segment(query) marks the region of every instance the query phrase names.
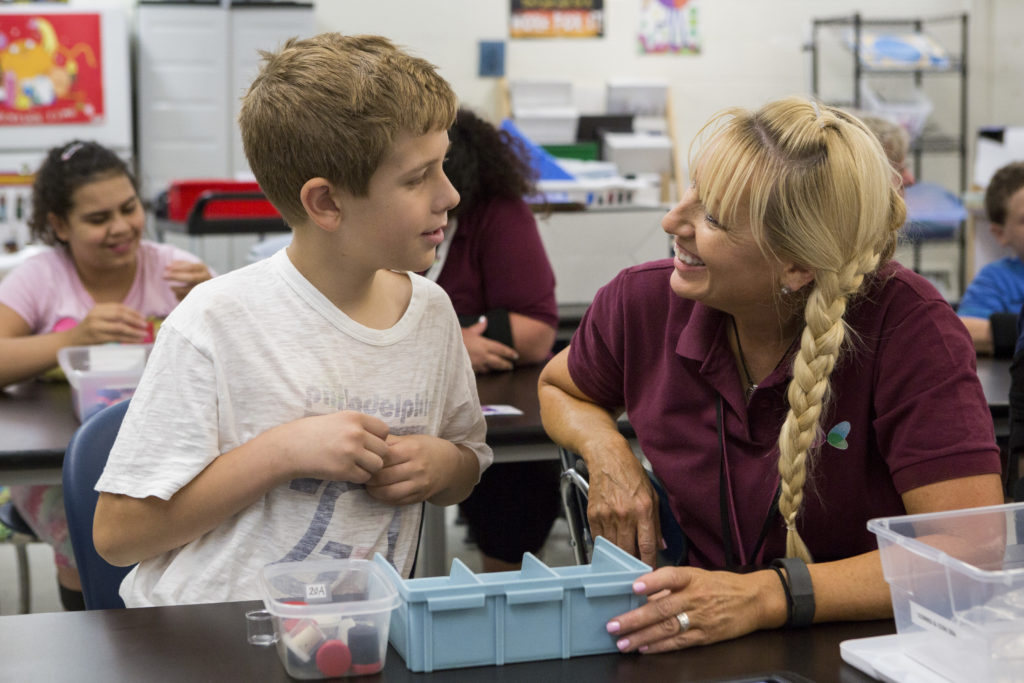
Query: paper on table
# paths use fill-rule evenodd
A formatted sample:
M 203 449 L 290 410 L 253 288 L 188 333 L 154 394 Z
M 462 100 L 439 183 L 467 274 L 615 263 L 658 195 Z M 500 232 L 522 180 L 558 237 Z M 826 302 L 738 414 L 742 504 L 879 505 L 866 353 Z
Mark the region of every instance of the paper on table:
M 484 415 L 523 415 L 523 412 L 519 409 L 507 404 L 490 404 L 481 406 Z

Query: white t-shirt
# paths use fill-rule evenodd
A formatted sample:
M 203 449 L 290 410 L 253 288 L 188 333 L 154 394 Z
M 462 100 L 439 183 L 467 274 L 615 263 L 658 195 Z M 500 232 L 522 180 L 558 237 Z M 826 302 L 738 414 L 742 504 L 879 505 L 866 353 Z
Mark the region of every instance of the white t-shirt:
M 155 496 L 168 500 L 220 454 L 230 451 L 272 427 L 303 417 L 348 409 L 380 417 L 395 435 L 419 433 L 435 435 L 474 450 L 484 471 L 494 457 L 485 442 L 486 425 L 479 404 L 474 376 L 450 300 L 438 285 L 411 273 L 412 295 L 406 312 L 393 327 L 381 331 L 361 326 L 339 310 L 293 267 L 284 249 L 272 257 L 198 285 L 165 322 L 96 490 L 140 497 Z M 266 492 L 265 496 L 215 529 L 180 548 L 141 562 L 126 578 L 119 591 L 127 606 L 229 601 L 260 598 L 256 577 L 260 568 L 272 562 L 331 557 L 367 558 L 380 551 L 407 578 L 416 549 L 423 505 L 392 506 L 370 498 L 361 484 L 300 478 Z

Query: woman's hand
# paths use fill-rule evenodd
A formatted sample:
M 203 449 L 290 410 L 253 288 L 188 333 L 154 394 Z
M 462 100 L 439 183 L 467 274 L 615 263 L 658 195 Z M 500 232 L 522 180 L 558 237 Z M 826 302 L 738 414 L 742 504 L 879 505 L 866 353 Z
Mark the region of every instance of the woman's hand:
M 640 577 L 633 584 L 634 592 L 648 597 L 647 604 L 608 621 L 606 628 L 617 640 L 618 650 L 626 652 L 654 653 L 713 643 L 738 637 L 763 628 L 772 628 L 784 625 L 786 618 L 786 601 L 781 583 L 774 571 L 767 570 L 746 574 L 705 570 L 687 567 L 661 568 Z M 688 627 L 684 630 L 678 615 L 685 612 Z
M 518 353 L 511 347 L 483 336 L 487 326 L 487 321 L 485 317 L 481 321 L 462 329 L 463 340 L 469 354 L 473 370 L 477 374 L 485 374 L 489 372 L 500 370 L 505 371 L 514 369 L 514 361 L 518 360 Z
M 180 302 L 191 289 L 201 282 L 211 279 L 212 275 L 209 269 L 204 263 L 184 260 L 176 260 L 166 267 L 163 275 L 164 279 L 170 282 L 172 290 Z
M 604 453 L 591 452 L 584 456 L 589 474 L 588 517 L 593 537 L 601 536 L 653 567 L 657 562 L 657 552 L 663 546 L 658 515 L 658 497 L 645 470 L 628 446 L 616 450 L 617 442 L 608 443 Z
M 102 303 L 96 305 L 81 322 L 71 329 L 70 346 L 81 346 L 99 344 L 110 342 L 131 343 L 141 343 L 148 337 L 149 331 L 146 319 L 138 312 L 120 303 Z

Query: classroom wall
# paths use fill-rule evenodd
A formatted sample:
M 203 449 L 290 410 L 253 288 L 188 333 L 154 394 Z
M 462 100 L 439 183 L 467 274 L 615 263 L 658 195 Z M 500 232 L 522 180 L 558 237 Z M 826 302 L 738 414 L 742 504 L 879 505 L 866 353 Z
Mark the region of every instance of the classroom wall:
M 608 78 L 660 78 L 671 82 L 677 138 L 683 150 L 703 122 L 716 110 L 731 105 L 756 106 L 769 99 L 791 94 L 807 94 L 810 90 L 810 58 L 802 46 L 809 40 L 812 17 L 845 15 L 857 11 L 869 17 L 934 16 L 981 10 L 1018 14 L 1012 0 L 903 0 L 897 4 L 887 0 L 832 1 L 825 3 L 813 0 L 704 0 L 700 6 L 704 51 L 699 56 L 639 55 L 634 36 L 641 0 L 606 0 L 606 36 L 602 39 L 552 39 L 507 41 L 507 75 L 510 79 L 539 77 L 571 80 L 576 88 L 577 104 L 583 112 L 601 110 L 604 84 Z M 463 101 L 493 118 L 501 111 L 500 93 L 496 79 L 476 77 L 477 43 L 479 39 L 507 39 L 508 3 L 504 0 L 446 0 L 443 17 L 438 4 L 412 0 L 378 0 L 372 3 L 320 2 L 315 13 L 318 30 L 383 33 L 439 65 L 442 74 L 454 84 Z M 1019 22 L 998 21 L 1001 40 L 1008 40 L 1022 32 Z M 974 72 L 975 86 L 986 95 L 991 90 L 980 71 Z M 955 102 L 936 102 L 938 111 L 956 110 Z M 948 94 L 939 89 L 938 98 L 946 100 Z M 985 110 L 1000 108 L 997 101 Z M 458 23 L 444 17 L 459 17 Z
M 600 110 L 604 83 L 609 78 L 658 78 L 670 80 L 675 108 L 675 128 L 681 145 L 685 146 L 708 116 L 722 107 L 734 105 L 755 106 L 771 98 L 810 92 L 809 56 L 801 47 L 809 39 L 811 18 L 860 12 L 867 17 L 931 17 L 967 11 L 971 16 L 969 67 L 970 113 L 968 131 L 983 125 L 1024 125 L 1024 56 L 1018 46 L 1024 41 L 1024 4 L 1018 0 L 828 0 L 702 0 L 700 17 L 705 50 L 698 56 L 647 56 L 636 53 L 634 32 L 642 0 L 605 0 L 606 34 L 603 39 L 576 39 L 507 40 L 508 0 L 376 0 L 367 3 L 350 0 L 317 0 L 314 11 L 317 30 L 383 34 L 438 65 L 442 74 L 452 82 L 464 103 L 495 120 L 502 110 L 498 79 L 477 77 L 478 40 L 506 40 L 506 71 L 509 79 L 538 77 L 568 79 L 577 87 L 578 104 L 583 112 Z M 954 123 L 953 77 L 948 77 L 945 94 L 940 85 L 935 115 L 941 123 Z M 120 6 L 132 14 L 136 0 L 72 0 L 70 4 Z M 939 175 L 946 175 L 939 160 L 932 162 Z

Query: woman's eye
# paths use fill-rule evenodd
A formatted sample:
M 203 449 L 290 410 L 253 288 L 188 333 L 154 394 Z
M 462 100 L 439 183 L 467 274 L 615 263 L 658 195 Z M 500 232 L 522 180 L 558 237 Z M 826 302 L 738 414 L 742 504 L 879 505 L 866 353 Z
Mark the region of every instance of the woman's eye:
M 721 225 L 715 217 L 710 214 L 706 213 L 705 216 L 705 221 L 710 225 L 714 227 L 721 227 Z

